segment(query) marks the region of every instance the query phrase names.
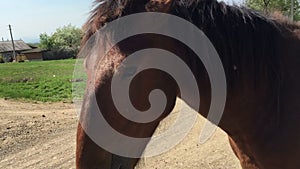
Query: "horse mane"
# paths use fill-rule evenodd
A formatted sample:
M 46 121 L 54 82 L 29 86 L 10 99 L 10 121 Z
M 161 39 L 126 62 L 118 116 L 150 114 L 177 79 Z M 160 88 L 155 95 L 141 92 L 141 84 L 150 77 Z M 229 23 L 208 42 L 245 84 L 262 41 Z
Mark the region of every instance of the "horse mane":
M 132 13 L 136 13 L 140 11 L 142 9 L 138 9 L 134 7 L 145 5 L 147 0 L 95 0 L 94 3 L 94 8 L 91 12 L 90 16 L 87 21 L 83 27 L 85 34 L 82 40 L 82 44 L 86 43 L 91 36 L 107 23 L 116 19 L 119 17 L 124 16 L 125 13 L 129 14 Z
M 289 17 L 285 16 L 279 11 L 275 11 L 269 14 L 270 15 L 269 17 L 274 19 L 281 24 L 286 26 L 288 28 L 292 30 L 299 30 L 300 28 L 300 22 L 296 22 L 292 21 Z
M 263 78 L 268 77 L 271 82 L 280 81 L 280 57 L 277 50 L 280 46 L 280 41 L 285 36 L 292 35 L 294 30 L 300 30 L 300 26 L 290 22 L 288 24 L 275 18 L 269 18 L 255 11 L 245 7 L 234 6 L 230 6 L 222 2 L 218 2 L 215 0 L 174 0 L 170 13 L 183 18 L 189 21 L 201 29 L 208 37 L 212 42 L 221 57 L 229 83 L 233 84 L 235 80 L 242 72 L 250 77 L 254 77 L 253 81 L 259 81 L 256 77 Z M 142 12 L 146 12 L 145 6 L 149 0 L 96 0 L 94 10 L 92 10 L 91 15 L 84 27 L 85 33 L 82 43 L 83 44 L 98 30 L 107 23 L 122 16 Z M 239 77 L 242 78 L 249 78 L 247 77 Z
M 287 27 L 274 19 L 268 18 L 257 12 L 246 7 L 230 6 L 222 2 L 218 2 L 214 0 L 199 0 L 189 1 L 181 0 L 175 5 L 173 13 L 188 20 L 197 26 L 206 34 L 213 44 L 218 52 L 223 63 L 229 84 L 234 84 L 241 74 L 248 76 L 240 78 L 252 78 L 251 81 L 257 81 L 265 75 L 272 81 L 278 81 L 279 75 L 279 57 L 277 52 L 279 40 L 285 33 L 289 32 Z
M 242 6 L 243 7 L 235 6 L 231 6 L 227 5 L 223 2 L 218 2 L 215 0 L 174 0 L 173 7 L 173 14 L 183 12 L 182 15 L 187 19 L 191 21 L 191 17 L 197 10 L 199 14 L 203 14 L 205 10 L 211 14 L 205 15 L 200 16 L 201 20 L 207 22 L 208 25 L 212 23 L 206 21 L 214 21 L 215 17 L 213 11 L 217 9 L 221 13 L 226 16 L 231 15 L 233 20 L 235 16 L 238 20 L 243 19 L 244 24 L 250 24 L 255 26 L 255 21 L 259 20 L 274 25 L 274 22 L 284 27 L 293 30 L 300 30 L 300 23 L 293 22 L 277 12 L 273 13 L 269 18 L 262 15 L 255 11 Z M 83 44 L 98 30 L 107 23 L 116 19 L 122 16 L 134 13 L 145 12 L 145 9 L 143 9 L 149 0 L 94 0 L 94 8 L 91 12 L 90 16 L 88 20 L 84 25 L 83 28 L 85 35 L 83 38 L 82 43 Z M 194 19 L 194 24 L 198 26 L 197 23 L 198 21 Z M 193 12 L 189 12 L 190 9 Z

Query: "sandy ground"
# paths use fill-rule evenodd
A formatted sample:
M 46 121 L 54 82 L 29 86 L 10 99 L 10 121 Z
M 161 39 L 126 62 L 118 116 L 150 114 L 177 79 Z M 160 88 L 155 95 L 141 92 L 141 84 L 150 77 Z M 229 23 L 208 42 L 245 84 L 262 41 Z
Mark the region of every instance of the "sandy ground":
M 68 169 L 75 168 L 75 143 L 77 116 L 72 104 L 60 103 L 45 104 L 37 103 L 28 103 L 24 102 L 0 99 L 0 168 L 5 169 L 20 169 L 24 168 L 37 169 L 43 168 Z M 199 135 L 205 120 L 199 116 L 196 125 L 182 142 L 170 151 L 161 155 L 141 160 L 138 169 L 240 169 L 239 163 L 229 146 L 227 137 L 225 133 L 218 129 L 211 139 L 207 142 L 203 144 L 199 144 Z M 170 125 L 172 117 L 176 115 L 176 109 L 170 117 L 164 120 L 157 131 L 158 133 L 165 128 Z

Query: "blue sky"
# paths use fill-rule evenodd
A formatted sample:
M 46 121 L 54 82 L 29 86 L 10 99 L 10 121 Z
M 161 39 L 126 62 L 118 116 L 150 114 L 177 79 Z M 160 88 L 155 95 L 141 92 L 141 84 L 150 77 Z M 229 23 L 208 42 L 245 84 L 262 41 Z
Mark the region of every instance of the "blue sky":
M 51 34 L 59 27 L 70 24 L 81 27 L 88 17 L 94 0 L 0 0 L 1 13 L 0 18 L 0 40 L 4 39 L 5 40 L 10 39 L 8 25 L 11 24 L 13 31 L 14 39 L 22 39 L 27 42 L 37 42 L 40 34 L 45 32 Z M 225 0 L 225 2 L 239 2 L 242 0 Z
M 8 24 L 12 24 L 14 39 L 22 39 L 28 42 L 37 41 L 39 38 L 39 34 L 46 32 L 46 33 L 50 34 L 55 32 L 56 28 L 61 27 L 65 25 L 71 24 L 76 26 L 81 27 L 85 21 L 92 6 L 93 0 L 0 0 L 1 13 L 0 18 L 0 40 L 2 40 L 2 36 L 5 40 L 10 39 L 8 28 Z

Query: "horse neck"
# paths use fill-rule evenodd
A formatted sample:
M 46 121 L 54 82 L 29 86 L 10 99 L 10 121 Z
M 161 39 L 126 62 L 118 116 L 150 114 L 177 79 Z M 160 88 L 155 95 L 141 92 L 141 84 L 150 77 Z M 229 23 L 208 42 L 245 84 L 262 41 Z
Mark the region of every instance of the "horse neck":
M 225 130 L 229 131 L 233 123 L 241 125 L 234 128 L 242 128 L 242 126 L 253 125 L 245 123 L 236 123 L 236 121 L 243 121 L 243 119 L 253 119 L 254 122 L 258 114 L 266 111 L 263 116 L 268 117 L 270 112 L 274 118 L 273 113 L 277 112 L 278 98 L 280 87 L 280 57 L 277 52 L 280 50 L 281 40 L 283 37 L 275 22 L 250 11 L 238 11 L 234 8 L 220 6 L 213 9 L 211 7 L 216 4 L 206 3 L 207 7 L 202 7 L 198 13 L 190 13 L 190 18 L 193 23 L 201 29 L 211 41 L 218 53 L 223 64 L 227 80 L 228 90 L 227 102 L 220 126 Z M 194 70 L 200 70 L 197 66 Z M 207 84 L 201 87 L 207 88 Z M 224 8 L 226 12 L 220 10 Z M 210 99 L 208 94 L 206 99 Z M 264 107 L 264 109 L 259 109 L 259 107 Z M 203 113 L 204 117 L 207 114 Z

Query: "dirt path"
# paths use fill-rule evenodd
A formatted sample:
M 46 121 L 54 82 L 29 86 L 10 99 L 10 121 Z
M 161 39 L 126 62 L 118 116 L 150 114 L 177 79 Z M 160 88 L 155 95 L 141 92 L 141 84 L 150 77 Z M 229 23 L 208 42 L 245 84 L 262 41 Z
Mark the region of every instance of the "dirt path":
M 45 104 L 38 104 L 0 99 L 0 168 L 7 169 L 13 168 L 14 169 L 30 168 L 37 169 L 44 168 L 67 169 L 74 168 L 75 161 L 74 157 L 75 151 L 75 141 L 77 117 L 72 105 L 63 103 Z M 240 169 L 238 160 L 236 159 L 229 146 L 226 134 L 219 129 L 209 141 L 201 145 L 198 140 L 201 127 L 203 127 L 204 119 L 199 117 L 198 121 L 190 133 L 180 144 L 170 151 L 159 156 L 154 157 L 141 160 L 138 169 L 201 169 Z M 169 125 L 170 119 L 176 115 L 176 110 L 170 118 L 166 119 L 159 128 L 162 129 Z
M 1 98 L 0 103 L 0 108 L 1 112 L 0 117 L 0 168 L 70 168 L 74 168 L 75 131 L 77 118 L 72 105 L 70 104 L 57 103 L 53 104 L 37 104 L 3 100 Z

